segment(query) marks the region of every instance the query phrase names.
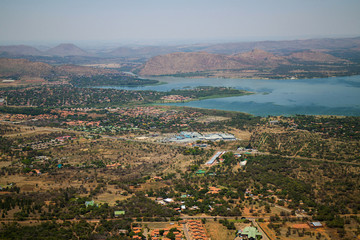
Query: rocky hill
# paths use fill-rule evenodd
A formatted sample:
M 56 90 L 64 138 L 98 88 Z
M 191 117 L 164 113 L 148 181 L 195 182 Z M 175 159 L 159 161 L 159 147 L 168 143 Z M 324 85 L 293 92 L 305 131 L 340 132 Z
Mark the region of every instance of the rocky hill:
M 232 58 L 238 61 L 239 61 L 249 64 L 247 65 L 266 66 L 276 66 L 280 64 L 287 64 L 289 63 L 285 57 L 276 55 L 273 54 L 259 49 L 255 49 L 249 52 L 241 53 L 240 53 L 232 55 Z
M 166 54 L 178 51 L 178 47 L 174 46 L 145 46 L 143 47 L 119 47 L 115 49 L 108 53 L 109 56 L 120 57 L 135 57 L 148 58 L 159 55 Z
M 23 56 L 81 56 L 86 57 L 90 55 L 92 57 L 126 57 L 147 58 L 177 52 L 203 52 L 228 55 L 248 52 L 257 49 L 278 54 L 287 55 L 294 52 L 310 50 L 321 51 L 339 51 L 354 50 L 359 51 L 360 45 L 360 37 L 354 38 L 335 38 L 313 39 L 297 40 L 275 41 L 234 42 L 230 43 L 220 43 L 216 44 L 202 43 L 196 44 L 174 45 L 135 46 L 123 46 L 111 50 L 107 49 L 103 49 L 91 50 L 92 54 L 84 50 L 73 44 L 61 44 L 53 48 L 46 51 L 41 51 L 33 47 L 24 45 L 0 46 L 0 56 L 4 57 Z
M 348 61 L 331 55 L 323 52 L 317 51 L 303 51 L 301 52 L 296 52 L 291 54 L 286 58 L 291 59 L 297 61 L 301 61 L 318 62 L 335 63 L 339 63 L 350 62 Z
M 60 57 L 69 56 L 89 56 L 90 54 L 73 44 L 61 44 L 57 46 L 46 51 L 46 54 L 53 56 L 62 56 Z
M 91 54 L 85 51 L 77 46 L 73 44 L 61 44 L 57 46 L 47 50 L 48 51 L 41 51 L 36 48 L 30 46 L 24 45 L 16 45 L 4 46 L 0 46 L 0 56 L 3 57 L 13 57 L 34 56 L 46 56 L 50 57 L 54 56 L 56 57 L 61 56 L 59 57 L 72 56 L 91 56 Z
M 142 75 L 174 75 L 192 73 L 196 73 L 197 77 L 204 73 L 203 76 L 229 77 L 250 77 L 254 76 L 263 77 L 288 77 L 300 75 L 304 77 L 318 76 L 326 76 L 340 74 L 344 74 L 348 71 L 345 67 L 352 66 L 352 71 L 360 69 L 359 66 L 355 67 L 351 62 L 320 51 L 303 51 L 293 53 L 287 56 L 281 55 L 277 55 L 258 49 L 248 52 L 229 55 L 214 54 L 203 52 L 195 52 L 191 53 L 183 52 L 174 53 L 153 57 L 144 64 L 139 73 Z
M 250 51 L 254 49 L 260 49 L 266 51 L 270 51 L 279 53 L 284 52 L 304 51 L 309 49 L 314 50 L 340 50 L 349 49 L 353 48 L 360 47 L 360 36 L 355 38 L 333 38 L 313 39 L 278 41 L 268 41 L 246 42 L 222 43 L 212 45 L 202 48 L 202 50 L 210 53 L 231 54 Z
M 22 59 L 18 59 L 0 58 L 0 77 L 16 77 L 20 78 L 25 77 L 35 77 L 46 78 L 50 79 L 56 76 L 67 76 L 72 75 L 85 76 L 98 75 L 103 74 L 116 73 L 116 71 L 112 70 L 96 68 L 82 66 L 70 65 L 52 66 L 48 64 L 40 62 L 33 62 L 28 60 Z
M 172 74 L 193 72 L 211 70 L 228 69 L 232 69 L 237 68 L 246 67 L 246 65 L 240 62 L 233 59 L 229 56 L 216 54 L 211 54 L 203 52 L 196 52 L 188 53 L 180 52 L 178 53 L 173 53 L 154 57 L 147 61 L 143 68 L 140 72 L 140 74 L 145 75 L 165 75 Z
M 56 68 L 48 64 L 39 62 L 32 62 L 28 60 L 22 59 L 16 59 L 0 58 L 0 77 L 8 77 L 15 76 L 19 77 L 23 76 L 34 77 L 45 77 L 50 75 L 54 73 L 56 69 Z
M 37 56 L 44 54 L 43 53 L 37 49 L 33 47 L 24 45 L 13 45 L 9 46 L 0 46 L 0 55 L 16 56 L 20 55 L 20 56 L 24 55 L 28 55 Z

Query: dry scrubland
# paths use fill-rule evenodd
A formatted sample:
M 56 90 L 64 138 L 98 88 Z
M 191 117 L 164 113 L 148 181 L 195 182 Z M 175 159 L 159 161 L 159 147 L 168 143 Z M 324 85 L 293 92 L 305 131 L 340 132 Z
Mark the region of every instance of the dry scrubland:
M 153 132 L 146 130 L 146 136 L 157 136 L 152 139 L 140 140 L 145 131 L 141 129 L 130 132 L 94 134 L 79 130 L 70 130 L 58 127 L 36 127 L 25 120 L 20 125 L 2 121 L 0 126 L 2 146 L 0 183 L 4 188 L 0 196 L 4 209 L 0 213 L 2 223 L 15 221 L 23 225 L 36 226 L 44 232 L 45 222 L 51 219 L 62 219 L 72 222 L 71 226 L 57 222 L 56 228 L 68 231 L 70 238 L 74 237 L 80 225 L 97 234 L 115 234 L 120 239 L 127 239 L 129 235 L 121 237 L 117 230 L 125 228 L 131 236 L 131 221 L 153 229 L 163 227 L 159 221 L 170 220 L 177 223 L 180 217 L 189 218 L 218 217 L 217 221 L 208 218 L 204 224 L 210 239 L 233 239 L 236 231 L 252 224 L 239 219 L 244 218 L 257 219 L 260 226 L 271 239 L 348 239 L 359 234 L 358 198 L 360 194 L 359 188 L 358 131 L 355 118 L 277 118 L 276 124 L 268 124 L 275 118 L 255 118 L 234 114 L 199 112 L 188 124 L 194 131 L 208 129 L 214 132 L 223 129 L 237 137 L 236 141 L 204 142 L 208 145 L 203 150 L 186 144 L 160 143 L 154 140 L 160 138 L 159 130 Z M 205 163 L 216 151 L 231 151 L 223 156 L 224 161 L 209 167 Z M 318 219 L 326 226 L 318 229 L 309 228 L 306 222 Z M 39 150 L 32 149 L 41 139 L 50 142 L 55 139 L 60 139 Z M 107 112 L 90 112 L 91 118 L 107 118 Z M 160 198 L 173 198 L 174 202 L 163 206 L 158 203 Z M 239 147 L 247 149 L 239 159 L 233 155 Z M 114 210 L 125 210 L 125 217 L 114 218 Z M 85 208 L 84 203 L 91 200 L 99 206 Z M 16 202 L 13 208 L 5 204 L 12 199 Z M 239 162 L 247 159 L 246 167 L 240 167 Z M 218 193 L 209 193 L 210 186 L 217 189 Z M 6 229 L 16 232 L 20 227 L 13 228 L 9 225 Z M 187 206 L 181 213 L 177 212 L 181 205 Z M 175 113 L 173 109 L 167 107 L 165 111 Z M 100 229 L 108 225 L 108 233 Z M 220 216 L 228 216 L 227 221 Z M 21 228 L 24 235 L 27 229 Z M 169 133 L 164 129 L 165 135 Z

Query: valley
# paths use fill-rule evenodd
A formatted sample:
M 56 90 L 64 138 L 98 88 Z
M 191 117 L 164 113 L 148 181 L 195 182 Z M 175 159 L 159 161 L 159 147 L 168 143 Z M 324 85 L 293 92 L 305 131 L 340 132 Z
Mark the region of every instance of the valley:
M 291 239 L 295 240 L 326 239 L 352 239 L 360 237 L 360 173 L 360 154 L 358 101 L 359 65 L 356 47 L 358 37 L 341 40 L 307 40 L 276 43 L 264 42 L 193 46 L 121 47 L 100 53 L 86 51 L 72 44 L 62 44 L 56 47 L 42 51 L 26 46 L 0 47 L 0 102 L 0 239 L 173 239 L 242 239 L 252 234 L 263 239 Z

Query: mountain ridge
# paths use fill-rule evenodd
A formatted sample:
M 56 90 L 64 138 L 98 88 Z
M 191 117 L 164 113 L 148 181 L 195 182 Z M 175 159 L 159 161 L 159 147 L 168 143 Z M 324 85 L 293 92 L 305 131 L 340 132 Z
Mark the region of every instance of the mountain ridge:
M 44 52 L 47 54 L 54 56 L 62 56 L 60 57 L 69 56 L 89 56 L 90 54 L 85 51 L 77 46 L 73 44 L 69 43 L 62 43 Z
M 58 76 L 63 75 L 69 76 L 70 75 L 78 75 L 85 76 L 105 74 L 117 73 L 117 71 L 106 69 L 96 68 L 83 66 L 71 65 L 67 65 L 53 66 L 49 64 L 41 62 L 35 62 L 25 59 L 0 58 L 0 77 L 33 77 L 50 78 L 56 75 Z
M 149 59 L 143 66 L 139 68 L 139 74 L 145 76 L 150 76 L 173 75 L 194 73 L 198 76 L 208 76 L 225 77 L 248 77 L 254 76 L 248 73 L 257 74 L 262 77 L 269 76 L 273 77 L 303 75 L 309 73 L 313 73 L 329 76 L 333 74 L 337 71 L 342 73 L 347 71 L 346 67 L 356 65 L 348 60 L 337 57 L 321 51 L 315 51 L 307 50 L 293 53 L 287 56 L 273 54 L 260 49 L 256 49 L 249 52 L 227 55 L 202 52 L 194 52 L 190 53 L 180 52 L 157 56 Z
M 89 56 L 116 57 L 142 57 L 149 58 L 160 55 L 176 52 L 199 52 L 203 51 L 208 53 L 225 54 L 229 55 L 246 52 L 256 49 L 263 50 L 269 52 L 281 54 L 286 54 L 297 51 L 312 50 L 349 50 L 354 49 L 358 51 L 360 48 L 360 37 L 354 37 L 352 38 L 328 38 L 314 39 L 292 40 L 266 41 L 238 42 L 232 42 L 213 44 L 190 44 L 163 46 L 159 45 L 145 46 L 139 46 L 135 47 L 125 46 L 116 47 L 111 50 L 105 52 L 101 50 L 96 51 L 92 54 L 71 43 L 65 44 L 63 43 L 46 51 L 41 51 L 31 46 L 23 45 L 0 46 L 0 55 L 6 56 Z

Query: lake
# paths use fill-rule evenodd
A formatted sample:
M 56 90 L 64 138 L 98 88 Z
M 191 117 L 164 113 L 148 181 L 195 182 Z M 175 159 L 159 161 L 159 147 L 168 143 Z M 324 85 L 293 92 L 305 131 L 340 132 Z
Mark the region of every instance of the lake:
M 101 87 L 104 88 L 109 88 L 135 90 L 145 90 L 168 91 L 172 89 L 177 89 L 192 88 L 200 86 L 219 86 L 230 87 L 254 92 L 256 94 L 236 97 L 211 99 L 182 103 L 173 103 L 165 105 L 187 106 L 192 107 L 236 111 L 244 112 L 259 116 L 278 115 L 293 115 L 297 114 L 316 115 L 329 115 L 360 116 L 360 76 L 350 76 L 348 77 L 340 77 L 309 79 L 283 80 L 245 79 L 200 78 L 185 78 L 165 77 L 151 78 L 168 83 L 161 85 L 134 87 Z

